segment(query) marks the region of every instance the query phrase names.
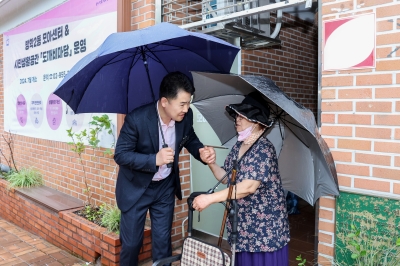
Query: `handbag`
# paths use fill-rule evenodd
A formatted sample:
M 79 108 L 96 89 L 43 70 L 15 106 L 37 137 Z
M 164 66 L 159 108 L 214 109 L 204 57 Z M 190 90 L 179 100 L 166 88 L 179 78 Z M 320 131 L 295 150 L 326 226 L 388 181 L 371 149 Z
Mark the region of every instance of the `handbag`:
M 182 249 L 181 260 L 181 266 L 230 266 L 230 256 L 224 252 L 218 247 L 189 236 L 184 241 Z

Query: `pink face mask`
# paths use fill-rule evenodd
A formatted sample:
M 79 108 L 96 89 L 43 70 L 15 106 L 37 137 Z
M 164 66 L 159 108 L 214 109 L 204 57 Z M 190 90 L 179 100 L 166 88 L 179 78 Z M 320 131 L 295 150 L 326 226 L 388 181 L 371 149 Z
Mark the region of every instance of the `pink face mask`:
M 239 131 L 238 134 L 238 141 L 243 141 L 250 136 L 254 128 L 254 124 L 253 126 L 251 126 L 242 131 Z

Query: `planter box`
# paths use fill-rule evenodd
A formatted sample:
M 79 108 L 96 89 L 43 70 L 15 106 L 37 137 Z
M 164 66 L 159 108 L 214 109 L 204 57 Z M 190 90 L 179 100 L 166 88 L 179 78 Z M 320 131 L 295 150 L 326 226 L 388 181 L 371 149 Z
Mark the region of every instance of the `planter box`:
M 63 210 L 58 210 L 52 207 L 54 204 L 47 202 L 42 204 L 40 197 L 35 197 L 33 192 L 34 188 L 28 190 L 24 189 L 7 190 L 8 182 L 0 178 L 0 200 L 2 203 L 0 206 L 0 216 L 4 219 L 11 222 L 24 229 L 41 237 L 47 241 L 82 258 L 87 261 L 94 262 L 100 255 L 102 265 L 119 265 L 119 255 L 121 247 L 119 236 L 113 233 L 107 233 L 106 229 L 88 221 L 85 219 L 73 213 L 78 208 Z M 146 228 L 144 234 L 144 241 L 139 260 L 144 260 L 151 257 L 151 229 Z M 59 193 L 65 195 L 67 201 L 76 202 L 69 196 L 60 192 L 56 192 L 58 201 L 63 202 Z M 42 197 L 43 191 L 44 187 L 40 187 Z M 47 191 L 52 190 L 47 187 Z

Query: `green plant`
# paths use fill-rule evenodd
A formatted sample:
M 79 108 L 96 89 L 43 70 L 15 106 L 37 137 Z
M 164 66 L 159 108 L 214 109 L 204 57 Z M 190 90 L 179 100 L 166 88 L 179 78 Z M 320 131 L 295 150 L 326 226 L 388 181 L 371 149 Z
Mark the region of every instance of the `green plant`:
M 13 172 L 6 177 L 6 178 L 9 183 L 9 188 L 23 187 L 26 188 L 42 185 L 44 183 L 41 174 L 38 170 L 31 168 L 23 168 L 18 172 Z
M 109 232 L 113 232 L 117 234 L 119 234 L 120 222 L 121 217 L 121 213 L 118 207 L 116 206 L 107 206 L 104 213 L 102 220 L 102 226 L 103 226 L 107 228 Z
M 381 235 L 375 236 L 370 234 L 368 228 L 373 228 L 374 224 L 372 220 L 364 219 L 363 222 L 363 227 L 357 227 L 353 220 L 350 225 L 350 228 L 345 235 L 345 247 L 337 245 L 339 253 L 346 256 L 350 256 L 351 260 L 343 261 L 343 259 L 340 261 L 334 260 L 332 265 L 339 266 L 349 265 L 366 266 L 396 266 L 400 265 L 400 238 L 396 239 L 392 237 L 388 237 Z M 361 228 L 366 228 L 366 230 L 362 230 Z
M 72 132 L 72 128 L 68 129 L 67 132 L 72 141 L 67 143 L 72 146 L 71 150 L 75 152 L 78 156 L 84 174 L 83 178 L 85 187 L 84 192 L 87 196 L 86 209 L 89 208 L 94 210 L 86 211 L 90 214 L 86 217 L 93 218 L 92 215 L 96 210 L 92 202 L 92 192 L 90 187 L 88 183 L 87 172 L 83 159 L 82 155 L 86 147 L 85 143 L 87 142 L 92 149 L 94 150 L 99 148 L 100 139 L 98 137 L 99 133 L 104 130 L 107 134 L 112 135 L 113 139 L 116 139 L 112 127 L 112 122 L 108 115 L 105 114 L 101 116 L 93 116 L 91 121 L 88 123 L 92 126 L 88 131 L 85 129 L 80 132 Z M 109 149 L 103 152 L 106 154 L 112 154 L 111 150 Z M 115 144 L 113 142 L 111 146 L 113 148 Z
M 108 134 L 112 136 L 115 141 L 115 136 L 112 127 L 112 122 L 108 115 L 105 114 L 101 116 L 94 116 L 93 115 L 91 123 L 90 121 L 89 124 L 95 127 L 91 128 L 89 132 L 88 141 L 90 146 L 94 149 L 98 148 L 98 145 L 100 141 L 98 138 L 98 134 L 102 131 L 104 131 Z M 106 154 L 112 155 L 111 149 L 109 148 L 104 151 L 105 155 Z M 114 148 L 115 144 L 114 141 L 111 145 L 111 148 Z
M 346 237 L 347 242 L 348 246 L 347 246 L 351 253 L 351 257 L 354 261 L 354 265 L 367 266 L 392 266 L 400 265 L 400 238 L 397 238 L 395 242 L 386 239 L 386 240 L 373 239 L 369 236 L 367 232 L 364 232 L 357 228 L 354 223 L 350 223 L 351 231 Z
M 92 203 L 92 194 L 89 186 L 88 183 L 87 173 L 85 165 L 83 162 L 82 154 L 85 150 L 85 147 L 84 140 L 87 136 L 86 129 L 81 132 L 75 133 L 72 132 L 72 128 L 71 128 L 67 130 L 68 135 L 72 140 L 72 142 L 68 142 L 69 145 L 72 146 L 71 150 L 75 152 L 78 156 L 79 161 L 82 166 L 82 169 L 84 174 L 83 179 L 85 187 L 84 192 L 87 196 L 87 199 L 86 206 L 93 206 Z
M 303 259 L 301 255 L 301 254 L 296 257 L 296 261 L 298 261 L 298 266 L 305 266 L 306 262 L 306 259 Z
M 92 221 L 100 220 L 104 214 L 105 210 L 105 204 L 103 204 L 98 207 L 94 207 L 89 205 L 86 205 L 84 209 L 85 216 L 88 220 L 94 222 Z

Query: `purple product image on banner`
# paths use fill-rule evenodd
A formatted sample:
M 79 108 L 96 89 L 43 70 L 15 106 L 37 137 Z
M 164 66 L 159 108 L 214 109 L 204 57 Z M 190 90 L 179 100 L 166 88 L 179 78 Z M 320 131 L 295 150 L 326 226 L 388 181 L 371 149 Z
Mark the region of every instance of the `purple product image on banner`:
M 54 130 L 58 129 L 61 123 L 63 110 L 62 104 L 62 100 L 57 96 L 53 94 L 51 94 L 48 99 L 46 109 L 47 121 L 51 129 Z
M 32 97 L 30 102 L 29 113 L 30 118 L 31 122 L 35 128 L 39 128 L 41 125 L 43 120 L 44 112 L 44 105 L 41 96 L 37 93 L 35 93 Z
M 17 119 L 20 125 L 23 127 L 26 125 L 27 121 L 27 104 L 25 98 L 21 93 L 17 98 L 16 109 Z
M 85 116 L 85 114 L 75 114 L 72 109 L 67 106 L 66 107 L 66 123 L 67 121 L 68 128 L 72 128 L 72 132 L 76 132 L 79 131 L 83 124 Z

